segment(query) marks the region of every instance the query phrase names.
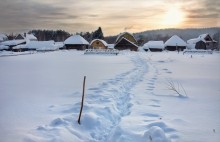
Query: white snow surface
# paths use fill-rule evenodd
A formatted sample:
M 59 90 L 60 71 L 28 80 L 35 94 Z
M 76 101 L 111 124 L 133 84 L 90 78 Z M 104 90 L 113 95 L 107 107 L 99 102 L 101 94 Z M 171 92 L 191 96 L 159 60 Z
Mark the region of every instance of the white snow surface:
M 71 36 L 64 41 L 64 44 L 82 44 L 89 45 L 88 41 L 85 40 L 82 36 L 78 35 L 75 35 Z
M 186 42 L 178 36 L 177 35 L 173 35 L 172 37 L 165 42 L 165 46 L 186 46 Z
M 219 90 L 220 78 L 219 53 L 185 55 L 174 52 L 163 52 L 159 53 L 143 52 L 122 52 L 117 56 L 91 55 L 84 55 L 82 51 L 69 51 L 63 50 L 54 52 L 6 57 L 0 57 L 0 124 L 0 141 L 7 142 L 15 141 L 18 142 L 70 142 L 74 141 L 129 142 L 177 142 L 181 141 L 188 142 L 218 142 L 220 139 L 220 88 Z M 80 106 L 82 91 L 83 76 L 86 76 L 85 100 L 80 126 L 77 122 Z M 180 85 L 178 86 L 181 96 L 172 91 L 167 89 L 167 84 L 170 80 Z M 185 88 L 181 89 L 180 84 Z

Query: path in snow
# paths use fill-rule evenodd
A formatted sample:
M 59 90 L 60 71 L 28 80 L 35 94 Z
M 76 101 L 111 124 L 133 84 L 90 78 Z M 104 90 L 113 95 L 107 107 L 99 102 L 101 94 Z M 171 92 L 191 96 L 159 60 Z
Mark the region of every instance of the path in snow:
M 51 106 L 51 111 L 60 113 L 61 117 L 55 119 L 48 125 L 38 127 L 37 130 L 32 131 L 28 138 L 24 141 L 30 141 L 34 140 L 39 141 L 68 141 L 72 140 L 81 141 L 108 141 L 110 136 L 112 135 L 123 117 L 130 114 L 130 108 L 132 107 L 131 98 L 133 95 L 130 91 L 139 82 L 143 81 L 143 77 L 147 71 L 147 64 L 145 60 L 138 54 L 134 53 L 129 55 L 134 66 L 132 70 L 126 72 L 118 75 L 114 78 L 100 84 L 99 86 L 87 89 L 86 94 L 85 103 L 82 117 L 81 121 L 81 125 L 78 125 L 76 121 L 79 113 L 80 103 L 74 104 L 68 104 L 61 106 Z M 80 96 L 80 93 L 77 92 L 74 94 Z
M 161 74 L 165 73 L 166 74 L 172 73 L 168 69 L 164 70 L 157 67 L 155 61 L 152 61 L 149 54 L 140 54 L 141 58 L 147 63 L 147 74 L 142 75 L 142 82 L 132 88 L 131 92 L 132 96 L 131 102 L 133 106 L 131 109 L 131 114 L 124 117 L 122 119 L 110 138 L 109 141 L 117 141 L 119 142 L 124 141 L 155 142 L 161 142 L 159 141 L 167 142 L 174 141 L 178 139 L 178 135 L 176 130 L 169 125 L 164 118 L 162 111 L 161 113 L 162 107 L 161 102 L 164 101 L 162 97 L 155 94 L 155 90 L 158 90 L 157 84 L 161 81 Z M 169 61 L 164 60 L 168 63 Z

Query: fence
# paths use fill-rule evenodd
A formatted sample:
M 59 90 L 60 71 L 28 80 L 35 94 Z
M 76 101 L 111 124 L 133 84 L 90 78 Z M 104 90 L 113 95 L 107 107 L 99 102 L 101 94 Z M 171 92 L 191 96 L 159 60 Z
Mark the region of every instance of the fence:
M 84 53 L 85 54 L 109 54 L 118 55 L 119 54 L 119 50 L 113 49 L 86 49 Z

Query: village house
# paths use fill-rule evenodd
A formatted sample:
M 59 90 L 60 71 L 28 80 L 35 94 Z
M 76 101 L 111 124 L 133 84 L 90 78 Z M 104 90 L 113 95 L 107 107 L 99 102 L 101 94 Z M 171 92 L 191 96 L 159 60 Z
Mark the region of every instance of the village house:
M 188 40 L 187 43 L 187 48 L 190 49 L 204 49 L 204 50 L 208 49 L 212 49 L 212 50 L 217 48 L 217 41 L 213 40 L 209 34 L 208 33 L 206 34 L 199 35 L 199 37 L 192 39 Z
M 173 35 L 172 37 L 165 42 L 165 49 L 170 51 L 174 51 L 178 50 L 179 51 L 184 51 L 182 50 L 186 49 L 186 42 L 182 39 L 176 35 Z
M 114 48 L 120 50 L 126 50 L 137 51 L 139 47 L 138 48 L 137 41 L 133 35 L 127 32 L 125 32 L 123 33 L 118 35 L 118 36 L 115 43 Z
M 70 49 L 83 50 L 88 49 L 89 44 L 88 41 L 87 41 L 82 37 L 79 35 L 75 35 L 71 36 L 64 41 L 64 46 L 65 44 L 66 49 Z
M 160 52 L 164 50 L 164 42 L 162 41 L 149 41 L 143 45 L 143 49 L 146 51 L 150 50 L 152 52 Z
M 99 39 L 96 39 L 92 40 L 90 44 L 91 48 L 96 49 L 107 49 L 108 48 L 108 44 L 103 40 Z

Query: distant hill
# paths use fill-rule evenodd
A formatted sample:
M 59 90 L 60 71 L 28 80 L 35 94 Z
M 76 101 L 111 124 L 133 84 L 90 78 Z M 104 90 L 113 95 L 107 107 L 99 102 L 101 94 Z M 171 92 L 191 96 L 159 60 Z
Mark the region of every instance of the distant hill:
M 150 40 L 163 40 L 164 42 L 172 36 L 174 35 L 178 35 L 180 37 L 184 40 L 187 41 L 188 39 L 195 38 L 202 34 L 207 33 L 208 33 L 217 41 L 219 41 L 220 31 L 220 27 L 214 27 L 212 28 L 198 28 L 180 29 L 164 29 L 152 30 L 135 33 L 133 33 L 136 39 L 138 40 L 139 44 L 139 45 L 143 45 L 145 43 Z M 117 35 L 115 36 L 113 36 L 105 37 L 105 40 L 109 43 L 114 43 L 115 40 L 113 39 L 116 39 Z

